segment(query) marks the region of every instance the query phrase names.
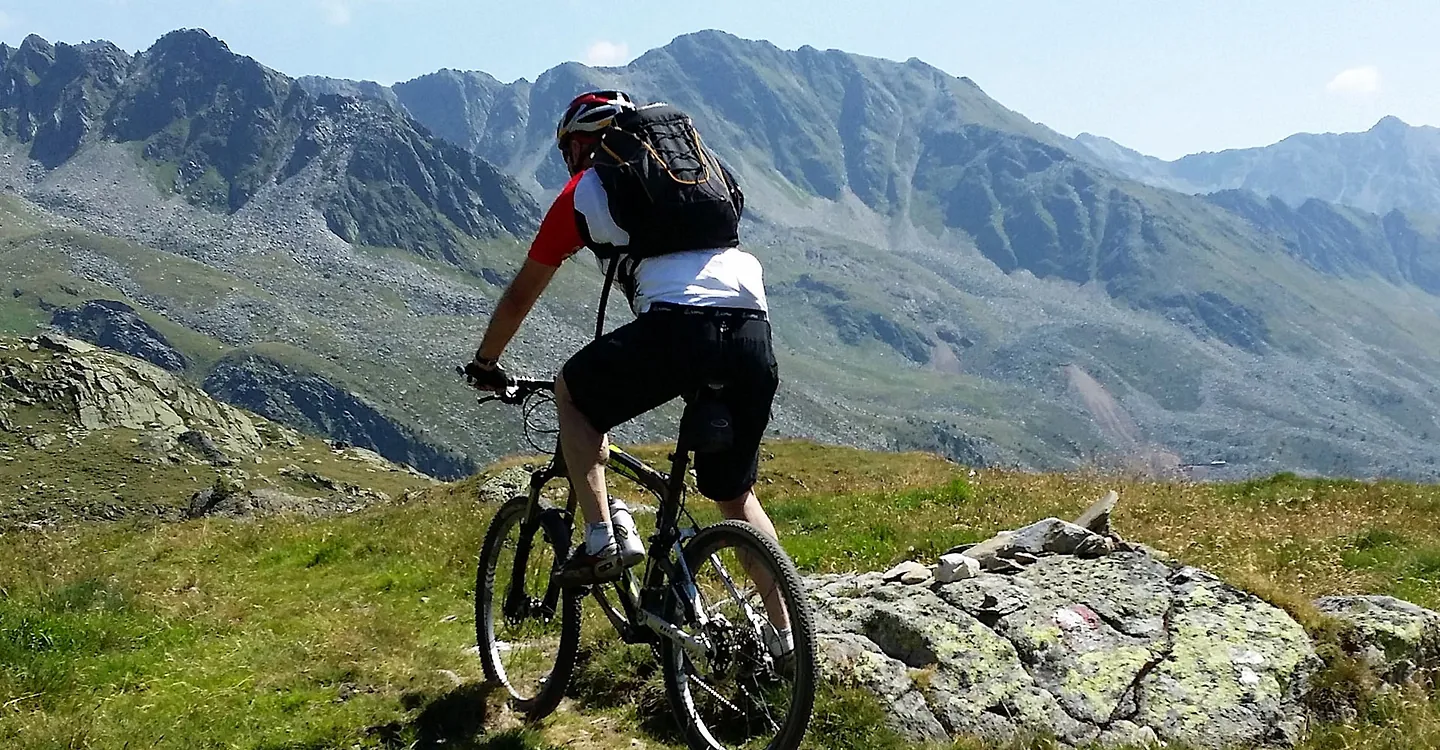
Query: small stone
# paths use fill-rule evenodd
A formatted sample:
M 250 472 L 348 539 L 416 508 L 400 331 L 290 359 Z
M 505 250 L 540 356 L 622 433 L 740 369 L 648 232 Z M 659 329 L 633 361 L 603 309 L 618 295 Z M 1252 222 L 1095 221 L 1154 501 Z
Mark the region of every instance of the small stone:
M 1009 555 L 1008 559 L 1022 566 L 1027 566 L 1038 562 L 1039 557 L 1024 551 L 1016 551 Z
M 886 582 L 893 582 L 897 581 L 909 585 L 916 585 L 929 580 L 932 574 L 929 567 L 914 561 L 904 561 L 893 567 L 882 576 Z
M 972 578 L 980 574 L 981 566 L 978 560 L 961 554 L 947 554 L 941 556 L 934 574 L 935 579 L 942 584 Z
M 1098 534 L 1107 535 L 1111 533 L 1111 515 L 1119 499 L 1118 492 L 1112 489 L 1103 497 L 1073 521 L 1075 525 Z

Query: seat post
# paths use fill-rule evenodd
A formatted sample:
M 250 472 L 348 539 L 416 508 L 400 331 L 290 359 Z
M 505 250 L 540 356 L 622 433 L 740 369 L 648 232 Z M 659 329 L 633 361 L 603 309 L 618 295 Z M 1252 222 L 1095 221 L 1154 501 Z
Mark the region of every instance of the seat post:
M 678 516 L 679 503 L 683 498 L 685 476 L 689 466 L 690 455 L 688 451 L 678 448 L 669 456 L 671 463 L 667 501 L 673 502 Z

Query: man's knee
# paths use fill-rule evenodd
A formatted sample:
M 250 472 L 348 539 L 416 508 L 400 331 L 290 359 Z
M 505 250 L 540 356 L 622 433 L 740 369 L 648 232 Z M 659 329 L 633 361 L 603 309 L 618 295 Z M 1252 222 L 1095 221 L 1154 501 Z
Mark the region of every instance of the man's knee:
M 758 499 L 752 489 L 747 489 L 743 493 L 728 500 L 715 500 L 716 506 L 725 518 L 743 518 L 751 502 L 758 504 Z
M 558 408 L 573 408 L 574 404 L 573 400 L 562 373 L 556 376 L 555 381 L 555 394 Z

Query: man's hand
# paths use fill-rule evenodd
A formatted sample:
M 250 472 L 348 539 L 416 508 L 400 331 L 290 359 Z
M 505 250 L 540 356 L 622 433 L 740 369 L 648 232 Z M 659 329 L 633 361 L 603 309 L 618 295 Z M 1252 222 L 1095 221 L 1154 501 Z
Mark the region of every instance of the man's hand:
M 471 386 L 483 391 L 499 391 L 512 384 L 512 379 L 496 361 L 476 359 L 464 366 L 463 373 L 467 381 Z

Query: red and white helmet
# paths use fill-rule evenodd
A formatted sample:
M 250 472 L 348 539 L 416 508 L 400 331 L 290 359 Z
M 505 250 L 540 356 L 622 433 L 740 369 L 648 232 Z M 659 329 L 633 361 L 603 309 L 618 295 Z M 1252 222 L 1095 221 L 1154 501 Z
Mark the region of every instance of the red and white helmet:
M 598 133 L 613 124 L 614 118 L 622 112 L 637 109 L 630 95 L 620 91 L 608 90 L 587 92 L 576 97 L 570 104 L 557 125 L 557 141 L 563 142 L 568 136 L 580 133 Z

